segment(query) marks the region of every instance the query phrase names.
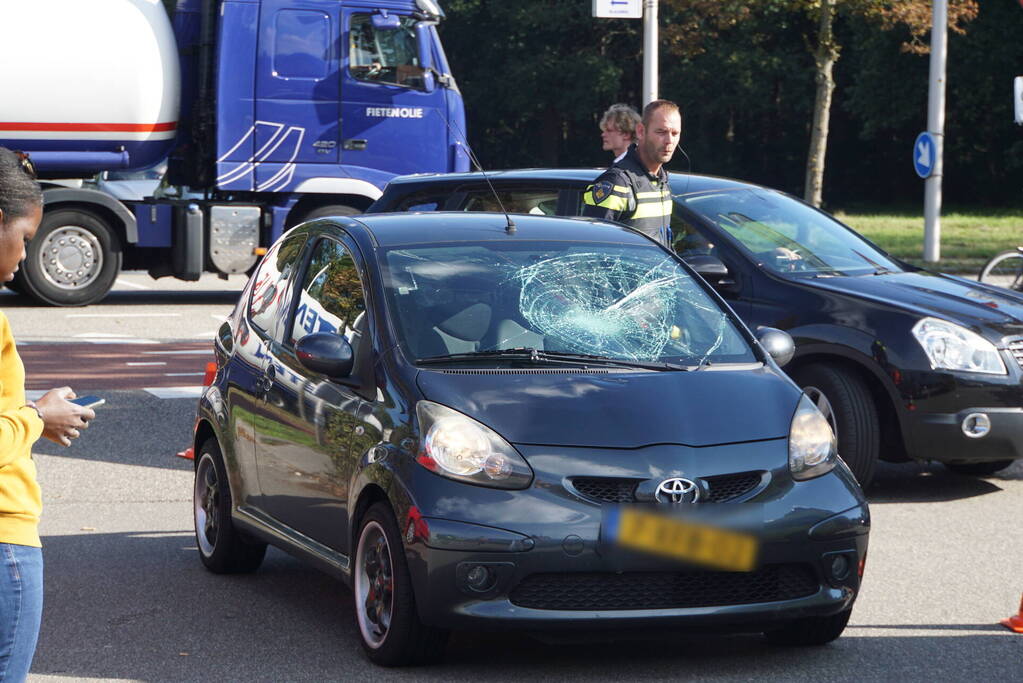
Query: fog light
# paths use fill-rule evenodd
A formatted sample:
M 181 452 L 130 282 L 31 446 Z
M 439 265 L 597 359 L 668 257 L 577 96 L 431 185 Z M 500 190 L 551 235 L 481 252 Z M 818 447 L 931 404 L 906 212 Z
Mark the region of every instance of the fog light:
M 473 565 L 468 571 L 466 575 L 466 584 L 473 590 L 481 592 L 485 592 L 494 586 L 494 574 L 490 569 L 482 565 Z
M 848 576 L 850 568 L 850 563 L 848 557 L 842 554 L 832 556 L 830 563 L 830 572 L 833 578 L 837 580 L 845 579 Z
M 985 413 L 971 413 L 964 418 L 961 427 L 964 434 L 969 438 L 981 438 L 985 436 L 990 432 L 991 426 L 990 418 Z

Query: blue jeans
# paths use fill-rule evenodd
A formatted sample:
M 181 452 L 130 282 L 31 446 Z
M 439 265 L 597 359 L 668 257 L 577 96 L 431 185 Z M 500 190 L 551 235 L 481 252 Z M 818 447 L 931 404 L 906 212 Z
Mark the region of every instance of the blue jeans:
M 0 683 L 20 683 L 26 679 L 30 668 L 37 642 L 41 620 L 43 599 L 43 560 L 40 548 L 11 544 L 0 543 Z

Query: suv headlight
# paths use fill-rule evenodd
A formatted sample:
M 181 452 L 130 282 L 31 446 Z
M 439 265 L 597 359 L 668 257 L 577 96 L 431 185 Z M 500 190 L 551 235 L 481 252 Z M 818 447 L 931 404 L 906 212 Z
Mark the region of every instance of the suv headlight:
M 522 489 L 528 487 L 534 477 L 531 468 L 517 451 L 497 433 L 485 425 L 457 411 L 437 403 L 423 400 L 418 402 L 416 408 L 422 437 L 420 449 L 416 459 L 419 464 L 440 475 L 469 483 L 504 489 Z
M 805 480 L 821 476 L 834 468 L 837 461 L 837 450 L 836 437 L 827 420 L 810 399 L 804 394 L 801 398 L 792 419 L 789 437 L 789 467 L 794 479 Z
M 944 369 L 991 374 L 1007 374 L 1006 368 L 999 352 L 993 344 L 979 335 L 959 325 L 935 318 L 927 317 L 916 323 L 912 330 L 914 336 L 923 348 L 933 369 Z

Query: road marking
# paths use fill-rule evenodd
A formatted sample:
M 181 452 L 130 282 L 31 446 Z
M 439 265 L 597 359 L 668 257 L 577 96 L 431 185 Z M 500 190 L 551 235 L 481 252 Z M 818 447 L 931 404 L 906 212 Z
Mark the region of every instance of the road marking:
M 210 314 L 210 317 L 220 322 L 226 322 L 228 318 L 228 316 L 221 315 L 215 314 Z
M 146 355 L 212 355 L 212 349 L 207 349 L 205 350 L 184 350 L 162 351 L 143 351 L 142 353 Z
M 135 283 L 119 278 L 115 280 L 116 283 L 127 287 L 132 288 L 143 290 L 151 289 L 151 287 Z
M 181 376 L 181 377 L 188 376 L 205 376 L 205 372 L 186 372 L 184 373 L 163 373 L 164 376 L 170 377 Z
M 143 390 L 157 398 L 163 399 L 184 398 L 197 398 L 202 394 L 203 386 L 179 386 L 177 387 L 145 388 Z
M 126 362 L 126 366 L 165 366 L 168 364 L 164 361 L 155 361 L 151 362 Z
M 180 313 L 120 313 L 116 314 L 112 313 L 89 313 L 85 314 L 67 314 L 66 318 L 139 318 L 162 317 L 181 317 Z

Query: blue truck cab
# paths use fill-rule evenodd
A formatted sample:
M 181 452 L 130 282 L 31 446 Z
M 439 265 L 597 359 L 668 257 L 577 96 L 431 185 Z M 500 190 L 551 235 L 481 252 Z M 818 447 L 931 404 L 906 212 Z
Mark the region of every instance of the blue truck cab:
M 145 120 L 71 121 L 40 131 L 39 123 L 75 118 L 76 112 L 38 111 L 34 137 L 13 134 L 0 122 L 0 145 L 30 152 L 42 178 L 88 177 L 102 172 L 142 169 L 167 158 L 168 170 L 161 187 L 141 202 L 121 202 L 85 183 L 80 188 L 46 183 L 44 218 L 15 286 L 47 304 L 84 305 L 105 297 L 120 269 L 147 269 L 153 276 L 198 279 L 202 272 L 244 273 L 287 227 L 320 215 L 359 213 L 378 197 L 389 180 L 400 173 L 468 171 L 464 107 L 436 29 L 444 14 L 432 0 L 165 0 L 116 0 L 110 5 L 145 11 L 156 40 L 168 36 L 160 72 L 150 74 L 172 83 L 178 77 L 177 102 Z M 124 110 L 108 113 L 108 119 L 125 118 Z

